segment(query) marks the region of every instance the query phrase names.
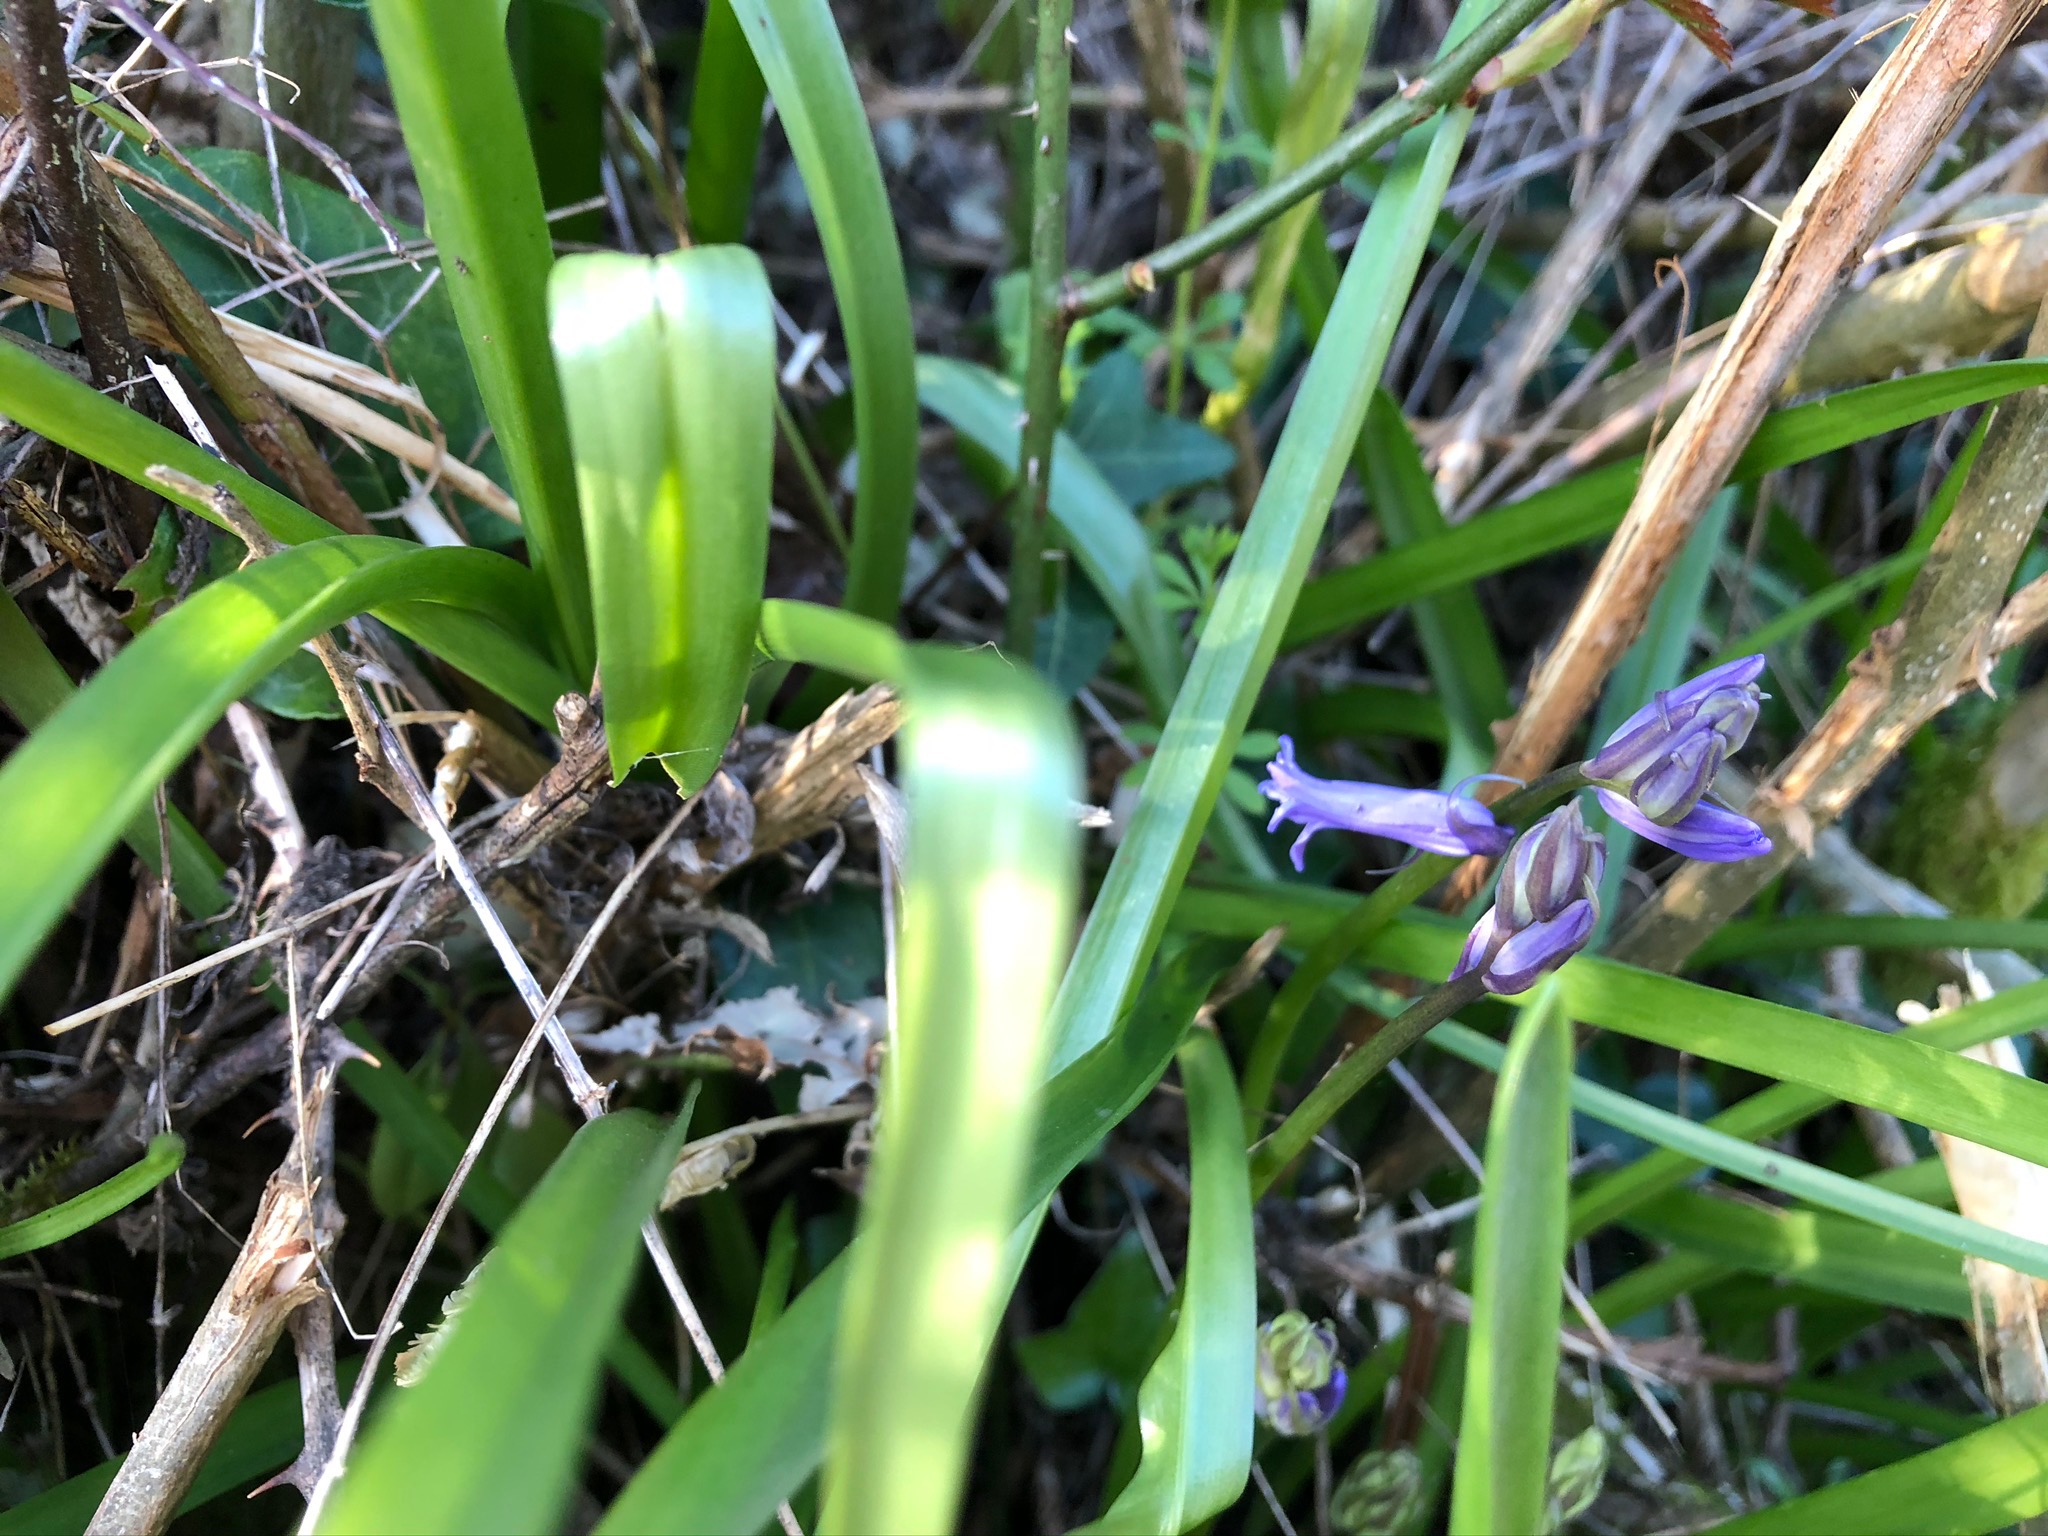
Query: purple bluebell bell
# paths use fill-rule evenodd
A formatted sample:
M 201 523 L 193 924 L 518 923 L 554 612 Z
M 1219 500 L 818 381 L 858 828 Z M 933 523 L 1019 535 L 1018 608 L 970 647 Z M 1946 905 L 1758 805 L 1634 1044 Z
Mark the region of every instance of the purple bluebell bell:
M 1468 796 L 1422 789 L 1402 789 L 1368 782 L 1321 779 L 1298 768 L 1291 738 L 1280 736 L 1278 754 L 1267 766 L 1269 776 L 1258 789 L 1277 805 L 1267 831 L 1277 830 L 1283 821 L 1296 821 L 1303 829 L 1290 850 L 1293 866 L 1302 871 L 1306 844 L 1318 830 L 1337 829 L 1384 837 L 1419 849 L 1452 856 L 1497 856 L 1508 847 L 1513 831 L 1499 825 L 1486 805 Z
M 1587 778 L 1597 787 L 1601 804 L 1616 821 L 1657 844 L 1705 862 L 1732 862 L 1770 851 L 1770 840 L 1753 821 L 1705 800 L 1725 760 L 1742 747 L 1755 723 L 1762 695 L 1757 685 L 1766 658 L 1757 654 L 1716 667 L 1676 689 L 1663 692 L 1627 720 L 1583 767 Z
M 1348 1378 L 1338 1353 L 1334 1329 L 1326 1322 L 1312 1324 L 1300 1311 L 1288 1310 L 1259 1327 L 1255 1366 L 1256 1412 L 1274 1431 L 1289 1437 L 1306 1437 L 1329 1423 L 1344 1399 Z
M 1488 991 L 1505 996 L 1522 992 L 1585 946 L 1598 919 L 1598 886 L 1604 868 L 1605 840 L 1587 828 L 1576 800 L 1542 818 L 1513 844 L 1504 861 L 1495 903 L 1472 929 L 1452 978 L 1477 972 Z

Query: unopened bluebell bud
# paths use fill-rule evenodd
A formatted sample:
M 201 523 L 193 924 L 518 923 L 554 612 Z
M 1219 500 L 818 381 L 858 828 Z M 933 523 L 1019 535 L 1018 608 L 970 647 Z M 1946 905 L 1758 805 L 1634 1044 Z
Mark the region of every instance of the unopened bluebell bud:
M 1289 1310 L 1259 1328 L 1255 1370 L 1257 1415 L 1275 1431 L 1290 1438 L 1310 1436 L 1329 1422 L 1343 1402 L 1348 1378 L 1338 1353 L 1334 1329 L 1326 1322 L 1313 1324 L 1299 1311 Z
M 1725 761 L 1743 746 L 1755 724 L 1762 695 L 1757 683 L 1766 659 L 1755 654 L 1711 669 L 1680 687 L 1662 693 L 1628 719 L 1584 766 L 1585 775 L 1597 788 L 1601 804 L 1616 821 L 1649 840 L 1693 858 L 1714 862 L 1731 862 L 1768 852 L 1772 844 L 1753 821 L 1705 801 Z
M 1547 1480 L 1547 1512 L 1550 1530 L 1555 1531 L 1590 1507 L 1602 1489 L 1609 1462 L 1608 1440 L 1598 1425 L 1588 1428 L 1566 1442 L 1553 1457 Z
M 1267 765 L 1269 777 L 1259 785 L 1260 792 L 1276 804 L 1267 830 L 1276 830 L 1284 820 L 1296 822 L 1303 828 L 1289 852 L 1296 870 L 1303 869 L 1305 847 L 1315 832 L 1334 829 L 1376 835 L 1427 851 L 1454 856 L 1498 856 L 1508 845 L 1513 831 L 1498 824 L 1485 804 L 1469 796 L 1422 789 L 1403 789 L 1369 782 L 1321 779 L 1299 768 L 1291 738 L 1280 736 L 1278 755 Z
M 1331 1495 L 1329 1510 L 1332 1525 L 1351 1536 L 1405 1536 L 1417 1525 L 1423 1507 L 1423 1468 L 1416 1451 L 1406 1446 L 1368 1451 L 1346 1472 Z
M 1452 978 L 1477 973 L 1488 991 L 1503 995 L 1519 994 L 1580 950 L 1590 938 L 1598 918 L 1598 885 L 1604 869 L 1605 840 L 1588 829 L 1575 800 L 1545 817 L 1517 840 L 1504 861 L 1495 903 L 1472 928 Z

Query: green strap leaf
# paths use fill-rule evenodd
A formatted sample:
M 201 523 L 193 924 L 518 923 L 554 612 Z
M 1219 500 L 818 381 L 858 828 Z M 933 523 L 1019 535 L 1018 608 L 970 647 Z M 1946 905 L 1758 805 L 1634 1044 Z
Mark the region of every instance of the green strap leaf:
M 1143 1449 L 1138 1469 L 1108 1510 L 1083 1532 L 1176 1536 L 1228 1508 L 1241 1495 L 1249 1475 L 1253 1439 L 1257 1318 L 1250 1185 L 1242 1132 L 1242 1113 L 1226 1056 L 1212 1031 L 1197 1027 L 1180 1048 L 1178 1058 L 1187 1101 L 1191 1163 L 1188 1259 L 1172 1338 L 1141 1384 L 1137 1409 Z
M 851 369 L 859 479 L 845 605 L 855 612 L 893 624 L 901 598 L 914 505 L 918 430 L 912 325 L 900 247 L 862 101 L 827 0 L 732 0 L 732 6 L 776 108 L 812 207 L 838 307 Z
M 196 592 L 126 647 L 0 766 L 0 864 L 10 875 L 0 887 L 0 996 L 4 996 L 92 869 L 226 708 L 312 636 L 363 612 L 412 599 L 468 604 L 474 612 L 515 616 L 532 595 L 530 573 L 501 556 L 474 549 L 426 549 L 404 541 L 371 537 L 324 538 L 259 561 Z M 530 653 L 489 623 L 478 623 L 497 655 L 451 648 L 450 660 L 483 678 L 506 675 L 505 663 Z
M 1473 1309 L 1449 1525 L 1454 1536 L 1543 1530 L 1556 1383 L 1571 1139 L 1568 1088 L 1571 1080 L 1572 1026 L 1555 985 L 1546 985 L 1519 1013 L 1501 1072 L 1487 1137 L 1484 1186 L 1473 1255 Z
M 1007 1294 L 998 1257 L 1012 1226 L 1011 1206 L 1026 1169 L 1044 1056 L 1046 1011 L 1068 940 L 1078 881 L 1078 838 L 1071 810 L 1080 782 L 1079 751 L 1064 713 L 1042 683 L 989 655 L 919 650 L 906 674 L 902 777 L 910 823 L 903 870 L 897 1032 L 883 1087 L 881 1128 L 870 1169 L 838 1339 L 823 1531 L 947 1531 L 953 1524 L 967 1459 L 975 1388 Z
M 1612 532 L 1626 511 L 1642 469 L 1638 457 L 1608 465 L 1459 526 L 1442 539 L 1340 569 L 1304 585 L 1288 624 L 1284 646 L 1296 648 L 1357 625 L 1399 606 Z M 1766 417 L 1728 478 L 1736 483 L 1956 409 L 2048 383 L 2048 362 L 2020 360 L 1959 366 L 1840 392 L 1824 399 L 1775 411 Z
M 563 260 L 549 280 L 553 344 L 569 414 L 593 585 L 596 634 L 614 779 L 646 755 L 656 755 L 688 794 L 715 774 L 739 714 L 751 662 L 765 579 L 774 454 L 775 338 L 768 283 L 757 257 L 739 246 L 700 246 L 653 259 L 606 252 Z
M 641 1112 L 607 1115 L 583 1126 L 487 1255 L 421 1382 L 386 1398 L 353 1463 L 339 1480 L 319 1530 L 324 1533 L 407 1531 L 429 1533 L 553 1531 L 574 1485 L 601 1354 L 633 1273 L 641 1223 L 653 1209 L 686 1127 L 666 1127 Z
M 180 1136 L 166 1133 L 152 1138 L 141 1160 L 100 1184 L 53 1207 L 0 1228 L 0 1261 L 55 1244 L 122 1210 L 161 1183 L 183 1163 L 186 1145 Z
M 538 175 L 506 43 L 504 7 L 498 0 L 370 0 L 371 18 L 450 297 L 485 409 L 500 445 L 520 510 L 531 561 L 553 602 L 549 626 L 576 676 L 588 677 L 594 658 L 590 596 L 562 403 L 547 343 L 546 281 L 553 258 Z
M 738 20 L 732 0 L 709 0 L 700 37 L 691 100 L 688 158 L 685 163 L 685 196 L 692 237 L 707 243 L 735 243 L 745 238 L 755 181 L 766 87 Z
M 1821 1490 L 1711 1528 L 1728 1536 L 1815 1536 L 1819 1533 L 1853 1533 L 1857 1536 L 1970 1536 L 2009 1528 L 2048 1512 L 2048 1406 L 2038 1406 L 1935 1449 Z

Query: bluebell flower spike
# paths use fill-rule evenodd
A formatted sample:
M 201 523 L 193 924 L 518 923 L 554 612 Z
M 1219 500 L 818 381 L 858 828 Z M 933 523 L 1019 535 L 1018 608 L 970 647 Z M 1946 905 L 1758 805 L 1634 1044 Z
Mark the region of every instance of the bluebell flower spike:
M 1755 822 L 1705 799 L 1725 761 L 1743 746 L 1755 724 L 1763 696 L 1757 684 L 1766 662 L 1760 654 L 1715 667 L 1677 688 L 1662 693 L 1624 722 L 1582 769 L 1610 815 L 1642 837 L 1687 856 L 1709 862 L 1732 862 L 1768 852 L 1772 843 Z
M 1502 995 L 1520 994 L 1584 947 L 1598 922 L 1598 888 L 1605 862 L 1605 840 L 1588 829 L 1576 800 L 1542 818 L 1512 845 L 1503 864 L 1495 905 L 1474 924 L 1452 978 L 1476 973 L 1488 991 Z
M 1267 831 L 1277 830 L 1283 822 L 1293 821 L 1303 829 L 1289 851 L 1294 868 L 1301 872 L 1309 838 L 1322 830 L 1339 830 L 1378 836 L 1426 851 L 1458 857 L 1474 855 L 1497 856 L 1509 846 L 1513 830 L 1499 825 L 1486 805 L 1466 795 L 1420 789 L 1402 789 L 1370 782 L 1321 779 L 1299 768 L 1291 738 L 1282 735 L 1277 756 L 1267 765 L 1268 777 L 1258 789 L 1276 805 Z

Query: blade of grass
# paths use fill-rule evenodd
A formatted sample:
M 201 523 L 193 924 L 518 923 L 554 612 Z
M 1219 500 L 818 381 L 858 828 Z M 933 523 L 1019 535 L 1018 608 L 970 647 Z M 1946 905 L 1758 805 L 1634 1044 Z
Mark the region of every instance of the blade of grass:
M 1998 949 L 2033 953 L 2048 952 L 2048 921 L 1959 917 L 1926 918 L 1877 914 L 1798 914 L 1767 919 L 1740 920 L 1723 926 L 1688 962 L 1692 968 L 1703 968 L 1732 960 L 1814 952 L 1832 948 L 1931 950 Z
M 860 1245 L 855 1249 L 839 1333 L 822 1530 L 847 1532 L 951 1529 L 966 1468 L 975 1390 L 1005 1300 L 995 1260 L 1013 1224 L 1009 1209 L 1028 1157 L 1042 1071 L 1045 1013 L 1068 936 L 1078 880 L 1078 838 L 1071 811 L 1080 783 L 1077 745 L 1062 711 L 1042 683 L 991 656 L 925 651 L 916 654 L 906 679 L 902 777 L 910 824 L 904 864 L 896 1039 L 882 1093 L 884 1120 L 867 1177 Z
M 845 606 L 857 613 L 893 624 L 901 597 L 913 512 L 918 432 L 912 327 L 900 249 L 865 111 L 827 0 L 733 0 L 733 8 L 783 126 L 815 217 L 843 328 L 852 375 L 858 480 Z
M 64 1240 L 129 1206 L 169 1177 L 183 1162 L 186 1147 L 182 1137 L 167 1133 L 153 1137 L 140 1160 L 100 1184 L 54 1206 L 0 1228 L 0 1260 L 13 1258 Z
M 1768 1151 L 1574 1075 L 1569 1086 L 1572 1105 L 1581 1114 L 1685 1154 L 1705 1164 L 1889 1232 L 1907 1235 L 1935 1248 L 1983 1257 L 2037 1276 L 2048 1277 L 2048 1245 L 1968 1219 L 1934 1205 L 1814 1165 L 1785 1153 Z M 1449 1021 L 1431 1033 L 1431 1043 L 1468 1061 L 1496 1071 L 1505 1053 L 1497 1043 Z
M 656 756 L 688 795 L 716 773 L 738 718 L 757 630 L 766 566 L 774 455 L 775 343 L 770 293 L 759 259 L 741 247 L 699 246 L 652 259 L 607 252 L 562 261 L 549 281 L 553 343 L 570 421 L 592 575 L 598 659 L 604 681 L 607 731 L 615 781 L 644 756 Z
M 519 504 L 530 560 L 552 600 L 549 629 L 575 677 L 588 677 L 595 659 L 588 578 L 562 401 L 547 344 L 546 280 L 553 259 L 539 179 L 505 40 L 503 8 L 493 0 L 370 0 L 370 14 L 413 168 L 471 367 Z
M 1213 1032 L 1197 1027 L 1178 1054 L 1189 1119 L 1190 1203 L 1187 1262 L 1172 1339 L 1141 1383 L 1137 1411 L 1144 1450 L 1136 1473 L 1101 1518 L 1082 1529 L 1087 1533 L 1147 1533 L 1176 1536 L 1230 1507 L 1247 1484 L 1252 1454 L 1257 1313 L 1251 1201 L 1238 1100 L 1227 1059 Z
M 11 596 L 0 590 L 0 702 L 26 730 L 35 730 L 77 692 L 75 685 Z M 223 865 L 181 812 L 171 809 L 169 835 L 175 893 L 182 908 L 200 918 L 212 918 L 229 907 L 230 898 L 222 883 Z M 152 873 L 160 874 L 162 842 L 153 812 L 133 821 L 121 836 Z
M 1168 721 L 1130 826 L 1106 877 L 1055 1005 L 1055 1068 L 1074 1060 L 1112 1031 L 1152 956 L 1174 896 L 1185 876 L 1252 706 L 1275 654 L 1294 593 L 1299 592 L 1419 263 L 1423 243 L 1462 148 L 1470 112 L 1455 108 L 1404 143 L 1355 247 L 1323 335 L 1316 346 L 1269 470 Z M 1495 0 L 1465 0 L 1447 42 L 1454 46 L 1495 9 Z
M 442 1345 L 418 1384 L 388 1398 L 329 1503 L 321 1532 L 543 1532 L 551 1530 L 573 1487 L 600 1354 L 633 1273 L 642 1220 L 652 1211 L 686 1129 L 628 1110 L 584 1124 L 472 1276 L 467 1304 L 444 1325 Z
M 145 630 L 8 758 L 0 774 L 0 865 L 10 872 L 0 891 L 0 996 L 4 996 L 94 866 L 226 708 L 312 636 L 365 611 L 410 599 L 469 604 L 480 612 L 515 613 L 533 593 L 528 572 L 500 556 L 467 548 L 426 549 L 396 539 L 345 537 L 319 540 L 264 559 L 201 589 Z M 450 657 L 489 681 L 491 658 Z M 509 637 L 500 637 L 500 651 L 517 652 Z
M 1861 1536 L 1932 1536 L 1933 1532 L 1968 1536 L 2011 1528 L 2048 1511 L 2048 1406 L 2035 1407 L 1938 1448 L 1712 1528 L 1729 1536 L 1807 1536 L 1823 1532 L 1854 1532 Z
M 1290 650 L 1345 630 L 1402 605 L 1609 533 L 1619 525 L 1642 469 L 1640 457 L 1609 465 L 1459 526 L 1442 539 L 1337 570 L 1308 583 L 1301 592 L 1283 642 Z M 1841 392 L 1825 399 L 1775 411 L 1765 418 L 1729 478 L 1734 484 L 1943 413 L 2048 382 L 2048 365 L 2031 359 L 1960 366 Z
M 1487 1136 L 1485 1174 L 1473 1253 L 1473 1298 L 1463 1408 L 1452 1486 L 1449 1528 L 1453 1535 L 1543 1530 L 1557 1372 L 1571 1138 L 1568 1088 L 1572 1075 L 1572 1023 L 1554 986 L 1546 986 L 1520 1010 L 1500 1074 Z

